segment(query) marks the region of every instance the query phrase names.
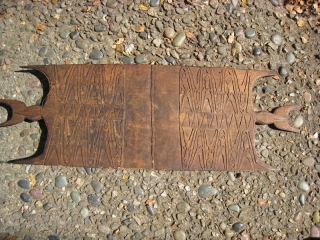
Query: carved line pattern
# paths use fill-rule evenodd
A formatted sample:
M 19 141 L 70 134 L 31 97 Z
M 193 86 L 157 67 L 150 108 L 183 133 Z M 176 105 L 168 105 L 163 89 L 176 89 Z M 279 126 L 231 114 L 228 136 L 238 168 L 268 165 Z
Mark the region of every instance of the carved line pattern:
M 108 162 L 109 167 L 115 167 L 120 165 L 122 160 L 123 152 L 124 116 L 124 70 L 122 66 L 114 66 L 110 72 L 109 68 L 100 71 L 99 66 L 89 65 L 84 67 L 70 66 L 63 71 L 60 67 L 59 71 L 55 71 L 55 84 L 51 92 L 51 99 L 58 99 L 55 103 L 55 107 L 56 112 L 53 117 L 47 119 L 53 127 L 45 158 L 49 160 L 58 159 L 59 164 L 64 165 L 87 166 L 93 166 L 106 165 L 102 163 Z
M 196 76 L 193 76 L 191 69 L 187 67 L 182 67 L 180 71 L 180 134 L 182 161 L 182 165 L 184 169 L 194 169 L 194 165 L 198 165 L 202 170 L 217 170 L 240 169 L 243 164 L 249 164 L 254 170 L 255 154 L 252 139 L 255 120 L 253 113 L 248 111 L 248 107 L 250 99 L 250 78 L 247 71 L 243 79 L 239 79 L 234 69 L 216 69 L 204 68 L 197 70 Z

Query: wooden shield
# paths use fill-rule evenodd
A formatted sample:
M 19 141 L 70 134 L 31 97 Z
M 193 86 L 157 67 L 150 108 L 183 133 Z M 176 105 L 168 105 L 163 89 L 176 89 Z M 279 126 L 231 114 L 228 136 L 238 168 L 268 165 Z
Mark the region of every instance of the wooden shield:
M 44 73 L 49 82 L 50 91 L 41 110 L 41 116 L 44 120 L 49 133 L 43 154 L 30 160 L 19 160 L 15 163 L 92 167 L 142 169 L 183 170 L 256 170 L 275 169 L 259 160 L 254 149 L 254 129 L 256 117 L 253 107 L 251 91 L 255 80 L 260 77 L 274 75 L 273 72 L 224 68 L 210 68 L 148 65 L 50 65 L 46 66 L 27 66 Z

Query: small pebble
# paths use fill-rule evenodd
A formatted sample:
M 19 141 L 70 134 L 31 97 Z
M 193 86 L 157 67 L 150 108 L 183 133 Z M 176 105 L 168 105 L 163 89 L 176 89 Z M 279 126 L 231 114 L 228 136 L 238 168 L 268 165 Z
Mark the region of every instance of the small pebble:
M 102 190 L 103 186 L 102 183 L 98 182 L 100 181 L 92 180 L 91 183 L 91 185 L 93 189 L 96 193 L 98 193 Z
M 11 180 L 8 184 L 9 189 L 10 188 L 14 188 L 15 187 L 15 183 L 12 181 Z
M 160 0 L 151 0 L 150 2 L 150 6 L 153 7 L 158 7 L 160 3 Z
M 43 205 L 43 208 L 45 211 L 49 211 L 47 210 L 51 209 L 51 205 L 48 203 L 47 203 Z
M 164 31 L 164 36 L 168 38 L 173 38 L 175 34 L 175 32 L 173 28 L 169 27 L 167 27 Z
M 99 50 L 93 50 L 90 55 L 90 59 L 94 60 L 98 60 L 102 58 L 103 57 L 103 53 Z
M 282 67 L 281 68 L 280 66 L 279 71 L 280 76 L 284 77 L 288 76 L 289 73 L 288 72 L 286 68 Z
M 121 56 L 119 60 L 124 63 L 127 64 L 133 64 L 134 62 L 132 58 L 127 56 L 122 56 L 122 58 Z
M 295 55 L 292 53 L 287 53 L 286 57 L 286 61 L 291 64 L 295 62 Z
M 282 39 L 281 35 L 277 33 L 278 34 L 274 34 L 271 36 L 271 40 L 274 44 L 279 45 L 282 43 Z
M 76 40 L 79 36 L 79 32 L 75 31 L 74 31 L 69 34 L 69 35 L 72 40 Z
M 73 193 L 72 191 L 70 195 L 71 197 L 71 198 L 74 202 L 79 203 L 81 201 L 81 197 L 80 196 L 77 192 L 73 191 Z
M 134 193 L 137 195 L 144 195 L 144 191 L 140 186 L 136 186 L 134 189 Z
M 133 204 L 128 204 L 127 209 L 129 212 L 133 212 L 135 209 L 135 205 Z
M 240 222 L 238 222 L 232 225 L 232 229 L 236 232 L 240 232 L 244 227 L 244 224 Z
M 108 0 L 106 4 L 106 7 L 114 9 L 117 7 L 118 3 L 116 0 Z
M 48 240 L 60 240 L 60 238 L 58 236 L 54 235 L 49 235 L 48 238 Z
M 98 25 L 94 26 L 94 31 L 97 32 L 102 32 L 106 30 L 106 26 L 104 25 Z
M 293 123 L 293 126 L 296 128 L 300 128 L 303 124 L 304 120 L 302 115 L 298 115 L 300 116 L 297 116 Z
M 309 157 L 305 158 L 302 162 L 305 166 L 309 167 L 313 167 L 315 162 L 315 159 L 312 157 Z
M 18 186 L 24 189 L 30 189 L 31 187 L 31 185 L 29 181 L 23 180 L 19 180 L 17 184 L 18 184 Z
M 298 189 L 302 190 L 300 191 L 306 192 L 310 191 L 310 188 L 307 182 L 303 181 L 302 181 L 298 183 Z
M 215 41 L 217 38 L 217 36 L 215 32 L 210 32 L 209 35 L 209 39 L 211 42 L 215 42 Z
M 95 206 L 99 205 L 100 204 L 100 200 L 96 195 L 90 194 L 87 199 L 90 205 Z
M 249 38 L 250 39 L 255 37 L 256 33 L 257 32 L 253 29 L 247 29 L 245 32 L 245 37 Z
M 34 198 L 38 200 L 41 200 L 45 198 L 43 194 L 38 190 L 37 189 L 34 189 L 30 190 L 29 194 Z
M 58 187 L 64 187 L 68 184 L 67 180 L 65 176 L 58 176 L 57 178 L 56 176 L 55 182 L 55 186 Z
M 150 215 L 153 216 L 155 215 L 155 212 L 152 204 L 149 204 L 145 207 L 147 207 L 147 210 Z
M 225 236 L 228 238 L 230 238 L 234 236 L 234 232 L 232 230 L 226 229 L 224 232 Z
M 305 195 L 304 194 L 300 194 L 299 198 L 299 202 L 301 205 L 302 206 L 306 205 L 305 204 Z
M 227 50 L 226 47 L 222 46 L 221 46 L 219 47 L 218 48 L 218 53 L 222 55 L 226 55 L 227 54 Z
M 179 229 L 180 230 L 176 230 L 173 234 L 175 240 L 186 240 L 187 238 L 186 234 L 183 230 Z
M 59 36 L 63 39 L 67 39 L 69 35 L 69 32 L 65 31 L 63 31 L 59 33 Z
M 173 43 L 172 41 L 173 46 L 178 47 L 182 46 L 186 39 L 186 34 L 184 32 L 180 32 L 180 34 L 179 32 L 175 38 L 174 37 Z
M 320 232 L 319 228 L 313 225 L 310 230 L 310 237 L 315 237 L 316 238 L 320 237 Z
M 134 60 L 135 60 L 135 62 L 139 64 L 144 63 L 148 62 L 147 61 L 147 59 L 145 55 L 143 54 L 139 54 L 141 55 L 137 55 Z
M 293 218 L 294 221 L 297 222 L 301 220 L 303 216 L 303 213 L 299 211 L 299 212 L 296 213 Z
M 235 204 L 228 206 L 228 208 L 230 211 L 234 211 L 239 213 L 240 212 L 240 208 L 239 205 Z
M 304 98 L 305 102 L 310 103 L 312 100 L 312 96 L 309 92 L 305 92 L 304 94 Z
M 253 55 L 256 56 L 260 56 L 262 52 L 262 49 L 259 47 L 254 47 L 253 51 Z
M 85 218 L 89 216 L 89 210 L 86 208 L 82 208 L 80 212 L 80 214 L 81 214 L 83 218 Z
M 88 45 L 86 40 L 81 39 L 77 39 L 75 42 L 76 46 L 81 49 L 85 49 L 84 50 L 88 48 Z
M 127 218 L 129 219 L 126 219 L 122 221 L 121 222 L 122 225 L 130 225 L 128 224 L 132 223 L 132 219 L 131 218 Z
M 189 204 L 184 201 L 180 202 L 179 202 L 176 207 L 177 207 L 177 210 L 181 213 L 186 213 L 190 211 L 190 207 Z
M 31 200 L 31 198 L 29 194 L 25 193 L 21 193 L 20 196 L 21 200 L 25 202 L 30 202 Z
M 200 198 L 207 198 L 213 196 L 217 194 L 218 190 L 213 187 L 214 186 L 208 185 L 203 185 L 198 188 L 198 194 Z

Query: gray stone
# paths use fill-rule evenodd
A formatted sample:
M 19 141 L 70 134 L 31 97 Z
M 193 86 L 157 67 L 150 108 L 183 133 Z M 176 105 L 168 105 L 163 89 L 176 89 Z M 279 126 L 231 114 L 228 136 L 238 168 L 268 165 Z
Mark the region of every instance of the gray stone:
M 74 31 L 69 34 L 69 35 L 72 40 L 76 40 L 79 36 L 79 32 L 75 31 Z
M 250 39 L 255 37 L 256 33 L 256 30 L 252 29 L 247 29 L 245 32 L 245 37 Z
M 200 198 L 207 198 L 213 196 L 217 194 L 218 190 L 213 187 L 214 186 L 208 185 L 203 185 L 198 188 L 198 194 Z
M 288 72 L 286 68 L 282 67 L 281 68 L 280 66 L 279 71 L 280 76 L 284 77 L 288 76 L 289 73 Z
M 153 7 L 158 7 L 160 3 L 160 0 L 151 0 L 150 2 L 150 6 Z
M 315 159 L 312 157 L 309 157 L 305 158 L 302 162 L 305 166 L 309 167 L 313 167 L 315 162 Z
M 98 60 L 102 58 L 103 57 L 103 53 L 99 50 L 93 50 L 90 55 L 90 59 L 94 60 Z
M 112 233 L 111 232 L 111 230 L 108 225 L 102 224 L 104 225 L 98 225 L 98 227 L 97 227 L 99 232 L 106 234 Z
M 189 204 L 184 201 L 180 202 L 179 202 L 176 207 L 177 207 L 177 210 L 181 213 L 188 213 L 190 211 L 190 207 Z
M 31 185 L 29 181 L 23 180 L 19 180 L 17 184 L 18 184 L 18 186 L 24 189 L 30 189 L 31 187 Z
M 209 34 L 209 38 L 211 42 L 215 42 L 217 40 L 217 36 L 215 32 L 210 32 Z
M 127 56 L 123 56 L 119 58 L 120 61 L 126 64 L 133 64 L 134 62 L 132 58 Z
M 228 229 L 227 228 L 224 232 L 225 236 L 228 238 L 230 238 L 234 236 L 234 232 L 232 230 Z
M 232 229 L 236 232 L 240 232 L 244 227 L 244 224 L 240 222 L 238 222 L 232 225 Z
M 173 234 L 175 240 L 186 240 L 187 238 L 186 234 L 183 230 L 179 229 L 180 230 L 176 230 Z
M 150 215 L 153 216 L 155 215 L 155 211 L 152 204 L 149 204 L 145 207 L 147 207 L 147 210 Z
M 320 229 L 316 226 L 313 225 L 310 230 L 310 237 L 318 238 L 320 235 Z
M 253 51 L 253 55 L 256 56 L 260 56 L 262 52 L 262 49 L 259 47 L 254 47 Z
M 155 38 L 152 42 L 156 47 L 160 47 L 160 46 L 163 42 L 164 41 L 160 38 Z
M 166 56 L 165 58 L 168 63 L 175 64 L 176 62 L 176 61 L 173 57 L 169 56 Z
M 77 19 L 71 18 L 70 20 L 70 24 L 73 25 L 79 25 L 80 23 Z
M 287 53 L 286 57 L 286 61 L 291 64 L 295 62 L 295 55 L 292 53 Z
M 73 193 L 72 191 L 70 195 L 71 197 L 71 198 L 74 202 L 79 203 L 81 201 L 81 197 L 80 196 L 77 192 L 73 191 Z
M 218 53 L 222 55 L 227 55 L 227 50 L 225 46 L 221 46 L 219 47 L 218 48 Z
M 87 199 L 90 205 L 95 206 L 99 205 L 100 204 L 100 200 L 96 195 L 90 194 Z
M 305 204 L 305 195 L 304 194 L 300 194 L 299 198 L 299 202 L 301 205 L 302 206 L 306 205 Z
M 40 57 L 44 57 L 46 55 L 47 51 L 47 47 L 45 46 L 41 48 L 40 49 L 38 54 Z
M 179 32 L 175 38 L 174 37 L 173 43 L 172 41 L 173 46 L 178 47 L 182 46 L 186 39 L 186 34 L 184 32 L 180 32 L 180 34 Z
M 51 204 L 49 203 L 47 203 L 43 205 L 43 209 L 46 211 L 47 211 L 51 209 Z
M 116 33 L 120 31 L 120 25 L 118 23 L 114 22 L 110 23 L 109 26 L 110 31 L 112 31 L 114 33 Z
M 31 196 L 29 194 L 25 193 L 21 193 L 20 196 L 21 200 L 25 202 L 30 202 L 31 200 Z
M 228 208 L 230 211 L 234 211 L 239 213 L 240 212 L 240 208 L 239 205 L 235 204 L 231 204 L 233 205 L 229 205 Z
M 173 28 L 169 27 L 167 27 L 164 31 L 164 36 L 168 38 L 173 38 L 175 34 L 175 32 Z
M 64 187 L 68 184 L 67 180 L 65 176 L 58 176 L 57 178 L 56 176 L 55 182 L 55 186 L 58 187 Z
M 303 181 L 301 181 L 300 183 L 299 181 L 297 188 L 298 186 L 298 189 L 304 192 L 306 192 L 310 191 L 310 187 L 307 182 Z
M 271 40 L 274 44 L 279 45 L 282 43 L 282 38 L 280 34 L 276 33 L 277 34 L 273 34 L 271 37 Z
M 269 156 L 269 152 L 268 149 L 265 149 L 261 151 L 261 155 L 265 158 L 267 158 Z
M 98 25 L 94 26 L 94 31 L 97 32 L 102 32 L 106 30 L 106 26 L 104 25 Z
M 139 35 L 140 38 L 144 40 L 147 40 L 148 36 L 149 35 L 145 32 L 140 32 Z
M 130 225 L 128 224 L 132 223 L 132 219 L 130 218 L 123 220 L 121 222 L 122 225 Z
M 106 7 L 111 8 L 113 9 L 117 7 L 118 3 L 116 0 L 108 0 L 106 4 Z
M 304 120 L 302 115 L 298 115 L 295 119 L 293 123 L 293 126 L 296 128 L 300 128 L 303 124 Z
M 134 193 L 137 195 L 144 195 L 144 190 L 140 187 L 142 186 L 136 186 L 134 189 Z
M 101 191 L 103 186 L 102 183 L 98 182 L 100 181 L 92 180 L 91 183 L 91 185 L 94 191 L 97 193 Z
M 81 209 L 80 213 L 83 218 L 85 218 L 89 216 L 89 212 L 88 208 L 85 207 Z
M 55 235 L 49 235 L 48 238 L 48 240 L 60 240 L 60 237 L 59 237 Z
M 29 10 L 33 9 L 33 5 L 31 4 L 26 4 L 24 8 L 24 9 L 28 11 Z
M 82 39 L 77 39 L 75 42 L 76 46 L 81 49 L 87 49 L 88 47 L 87 41 Z
M 147 59 L 145 55 L 143 54 L 139 54 L 141 55 L 137 55 L 134 60 L 135 60 L 135 62 L 139 64 L 144 63 L 148 62 L 147 61 Z
M 59 33 L 59 36 L 63 39 L 67 39 L 69 35 L 69 32 L 65 31 L 63 31 Z

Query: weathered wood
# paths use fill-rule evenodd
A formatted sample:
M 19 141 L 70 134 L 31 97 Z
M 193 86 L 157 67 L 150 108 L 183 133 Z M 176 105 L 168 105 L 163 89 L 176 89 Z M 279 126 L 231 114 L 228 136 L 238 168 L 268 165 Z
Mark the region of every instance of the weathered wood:
M 225 68 L 210 68 L 148 65 L 48 65 L 46 66 L 26 66 L 44 73 L 49 82 L 50 90 L 44 105 L 27 107 L 21 102 L 13 100 L 0 100 L 0 102 L 12 106 L 12 119 L 0 126 L 17 124 L 25 119 L 34 120 L 44 119 L 48 132 L 47 142 L 42 155 L 28 160 L 15 160 L 16 163 L 93 167 L 143 169 L 194 170 L 260 170 L 275 169 L 260 160 L 254 150 L 254 124 L 273 124 L 282 130 L 299 132 L 287 123 L 288 112 L 296 106 L 279 107 L 274 114 L 266 112 L 254 112 L 251 90 L 256 79 L 260 77 L 275 75 L 269 71 L 244 70 Z

